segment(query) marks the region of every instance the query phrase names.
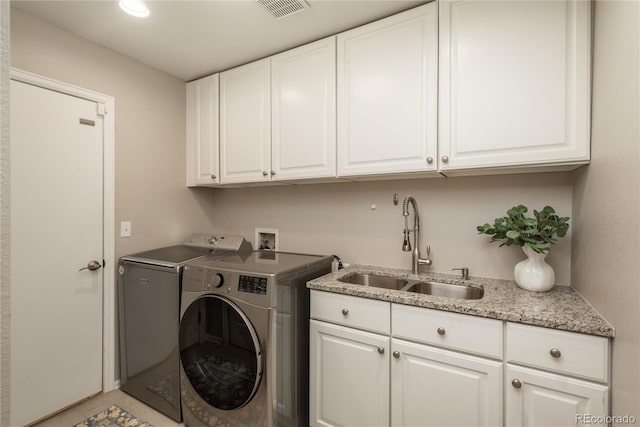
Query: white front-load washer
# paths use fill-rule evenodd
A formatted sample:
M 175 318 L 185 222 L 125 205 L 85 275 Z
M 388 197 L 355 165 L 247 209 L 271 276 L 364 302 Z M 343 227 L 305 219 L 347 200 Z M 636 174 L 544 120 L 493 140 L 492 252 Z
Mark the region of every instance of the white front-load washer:
M 332 257 L 267 251 L 255 251 L 247 254 L 237 254 L 211 259 L 200 259 L 185 264 L 183 280 L 179 341 L 182 408 L 184 422 L 188 427 L 235 426 L 308 426 L 308 356 L 309 294 L 306 281 L 331 272 Z

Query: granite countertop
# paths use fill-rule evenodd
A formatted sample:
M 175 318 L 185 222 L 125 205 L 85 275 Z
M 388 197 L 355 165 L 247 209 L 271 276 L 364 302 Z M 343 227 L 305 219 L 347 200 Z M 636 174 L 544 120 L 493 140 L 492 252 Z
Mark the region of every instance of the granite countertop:
M 354 265 L 307 282 L 307 288 L 318 290 L 446 311 L 531 325 L 606 337 L 614 337 L 614 328 L 579 294 L 573 288 L 566 286 L 556 286 L 549 292 L 538 293 L 522 290 L 513 281 L 475 277 L 463 280 L 457 275 L 434 273 L 420 273 L 418 277 L 406 270 L 358 265 Z M 414 293 L 340 282 L 338 279 L 355 273 L 384 275 L 408 279 L 430 280 L 484 288 L 484 297 L 477 300 L 467 300 Z

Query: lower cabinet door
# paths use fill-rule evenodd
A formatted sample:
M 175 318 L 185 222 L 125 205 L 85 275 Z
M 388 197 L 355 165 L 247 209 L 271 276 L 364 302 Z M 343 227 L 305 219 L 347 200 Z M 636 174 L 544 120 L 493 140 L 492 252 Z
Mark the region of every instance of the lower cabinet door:
M 392 338 L 391 383 L 391 422 L 393 426 L 502 426 L 502 363 L 486 359 Z
M 580 425 L 605 426 L 608 404 L 608 387 L 598 384 L 512 365 L 507 365 L 506 402 L 506 425 L 510 427 L 525 426 L 573 426 Z
M 373 426 L 389 426 L 389 353 L 390 341 L 388 337 L 322 322 L 310 320 L 310 426 Z

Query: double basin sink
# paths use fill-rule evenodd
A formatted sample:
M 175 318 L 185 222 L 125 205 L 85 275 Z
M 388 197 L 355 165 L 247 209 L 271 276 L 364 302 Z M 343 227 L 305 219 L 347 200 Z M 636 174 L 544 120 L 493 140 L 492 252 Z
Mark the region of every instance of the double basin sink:
M 369 274 L 361 274 L 355 273 L 336 279 L 340 282 L 387 289 L 398 290 L 413 293 L 447 297 L 452 298 L 472 300 L 482 298 L 484 294 L 483 288 L 432 281 L 424 281 L 400 278 L 388 276 Z

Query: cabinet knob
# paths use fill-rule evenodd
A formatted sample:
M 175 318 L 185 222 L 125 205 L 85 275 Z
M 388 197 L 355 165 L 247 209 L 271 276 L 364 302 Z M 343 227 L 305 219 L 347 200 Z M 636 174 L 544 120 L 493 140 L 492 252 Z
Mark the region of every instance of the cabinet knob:
M 269 175 L 268 174 L 266 171 L 262 171 L 262 175 L 265 176 Z
M 215 174 L 211 174 L 211 179 L 216 179 L 216 175 Z
M 522 385 L 521 381 L 517 379 L 513 379 L 511 383 L 514 388 L 519 389 L 523 386 Z
M 400 356 L 400 352 L 396 351 L 395 351 L 392 353 L 394 358 L 399 358 Z
M 380 354 L 384 354 L 385 350 L 384 347 L 378 347 L 378 353 Z
M 446 332 L 445 328 L 441 327 L 440 326 L 437 330 L 437 333 L 442 336 L 446 334 Z
M 432 164 L 433 162 L 433 157 L 427 157 L 426 160 L 428 164 Z
M 349 310 L 345 308 L 343 308 L 341 312 L 342 312 L 342 314 L 346 316 L 347 314 L 348 316 Z
M 551 356 L 555 358 L 560 358 L 561 356 L 561 352 L 560 350 L 556 348 L 552 348 L 549 353 L 550 353 Z
M 441 160 L 443 163 L 447 163 L 449 160 L 448 156 L 442 156 Z
M 271 171 L 271 174 L 272 176 L 276 174 L 276 172 L 275 171 Z

